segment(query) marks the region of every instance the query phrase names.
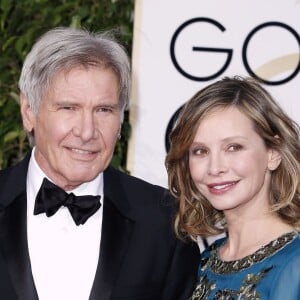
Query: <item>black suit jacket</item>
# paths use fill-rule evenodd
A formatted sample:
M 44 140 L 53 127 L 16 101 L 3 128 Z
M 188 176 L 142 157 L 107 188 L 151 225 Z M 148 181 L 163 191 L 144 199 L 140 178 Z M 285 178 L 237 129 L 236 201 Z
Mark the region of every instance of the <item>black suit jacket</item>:
M 98 265 L 89 300 L 142 300 L 187 300 L 190 296 L 195 285 L 199 258 L 199 251 L 196 243 L 186 244 L 175 238 L 172 228 L 173 208 L 173 200 L 165 189 L 150 184 L 109 167 L 104 173 L 104 198 L 102 232 Z M 23 161 L 13 167 L 0 172 L 0 300 L 38 300 L 31 269 L 27 241 L 26 208 L 26 180 L 29 158 L 29 154 Z

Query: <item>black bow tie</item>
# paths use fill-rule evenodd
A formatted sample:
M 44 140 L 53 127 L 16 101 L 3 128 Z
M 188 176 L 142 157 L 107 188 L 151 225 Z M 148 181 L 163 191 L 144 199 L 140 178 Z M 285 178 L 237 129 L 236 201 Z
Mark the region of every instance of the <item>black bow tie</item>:
M 99 209 L 101 205 L 100 201 L 100 196 L 93 196 L 89 195 L 85 196 L 77 196 L 72 193 L 68 194 L 62 189 L 51 182 L 45 178 L 44 178 L 43 182 L 39 191 L 36 198 L 34 210 L 34 215 L 36 215 L 45 212 L 48 217 L 54 215 L 61 206 L 65 206 L 68 208 L 71 215 L 76 225 L 84 224 L 90 216 L 91 216 Z

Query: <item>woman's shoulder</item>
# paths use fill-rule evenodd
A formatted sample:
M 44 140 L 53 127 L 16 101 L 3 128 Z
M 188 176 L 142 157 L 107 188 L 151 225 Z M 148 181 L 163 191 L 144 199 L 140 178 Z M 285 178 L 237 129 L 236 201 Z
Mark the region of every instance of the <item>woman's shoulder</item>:
M 269 258 L 275 266 L 276 264 L 278 268 L 282 269 L 288 265 L 289 264 L 293 264 L 294 260 L 300 261 L 300 237 L 299 232 L 292 232 L 287 234 L 286 234 L 271 243 L 269 249 L 270 255 L 269 253 Z
M 278 251 L 277 271 L 272 277 L 272 286 L 270 290 L 270 299 L 279 300 L 286 298 L 291 299 L 300 299 L 300 271 L 299 273 L 300 265 L 300 237 L 298 233 L 294 239 L 288 244 L 279 252 Z
M 291 258 L 295 256 L 300 256 L 300 236 L 299 232 L 295 232 L 295 236 L 294 237 L 282 250 L 283 253 L 282 253 L 286 258 L 286 260 L 289 256 Z

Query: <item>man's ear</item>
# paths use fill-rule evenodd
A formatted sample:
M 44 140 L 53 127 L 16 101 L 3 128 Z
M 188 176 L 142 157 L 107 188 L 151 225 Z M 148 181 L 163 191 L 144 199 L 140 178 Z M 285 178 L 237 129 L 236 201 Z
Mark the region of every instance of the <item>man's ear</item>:
M 280 165 L 281 161 L 281 155 L 277 150 L 271 149 L 269 151 L 269 155 L 268 168 L 271 172 L 272 171 L 276 170 L 279 165 Z
M 35 120 L 35 115 L 32 111 L 32 109 L 31 109 L 27 99 L 23 93 L 21 93 L 20 96 L 20 108 L 22 117 L 23 125 L 23 126 L 27 132 L 31 132 L 34 128 Z

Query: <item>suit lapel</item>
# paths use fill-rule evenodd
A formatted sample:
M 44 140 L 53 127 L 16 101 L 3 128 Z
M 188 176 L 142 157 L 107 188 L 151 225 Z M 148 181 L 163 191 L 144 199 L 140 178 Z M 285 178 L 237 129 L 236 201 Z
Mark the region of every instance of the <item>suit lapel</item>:
M 0 246 L 8 268 L 9 273 L 19 299 L 26 300 L 33 300 L 38 299 L 33 280 L 30 263 L 27 240 L 26 201 L 26 191 L 25 189 L 28 158 L 18 166 L 14 168 L 12 168 L 5 180 L 7 181 L 5 186 L 6 190 L 2 190 L 0 198 L 6 200 L 2 203 L 9 205 L 0 212 Z
M 115 170 L 110 169 L 104 173 L 104 195 L 103 216 L 101 240 L 99 261 L 93 286 L 90 297 L 90 300 L 108 300 L 111 296 L 114 284 L 126 253 L 127 248 L 134 225 L 133 219 L 130 215 L 130 207 L 127 199 L 125 198 L 118 174 Z

